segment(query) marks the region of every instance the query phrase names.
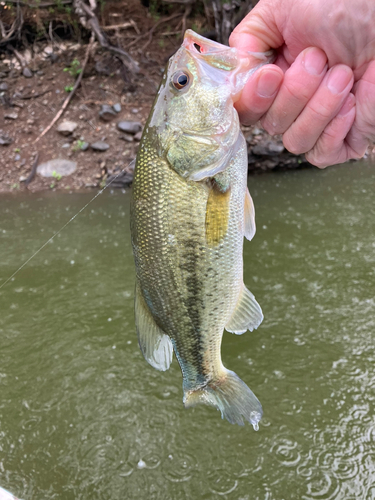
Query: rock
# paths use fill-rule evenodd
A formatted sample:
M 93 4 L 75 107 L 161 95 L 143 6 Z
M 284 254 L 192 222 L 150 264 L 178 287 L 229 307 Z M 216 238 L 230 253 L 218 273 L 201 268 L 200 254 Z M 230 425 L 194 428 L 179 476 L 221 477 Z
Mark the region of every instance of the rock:
M 77 168 L 77 163 L 69 160 L 63 159 L 54 159 L 41 164 L 37 168 L 37 173 L 44 177 L 52 177 L 57 175 L 62 176 L 66 176 L 72 174 Z
M 93 150 L 103 152 L 109 149 L 110 146 L 106 143 L 102 141 L 97 141 L 90 145 Z
M 70 147 L 70 143 L 64 143 L 61 147 L 64 149 L 68 149 Z
M 18 118 L 18 114 L 16 112 L 12 112 L 12 113 L 5 114 L 4 117 L 6 119 L 16 120 Z
M 138 142 L 141 140 L 142 135 L 142 131 L 139 132 L 134 135 L 134 140 Z
M 9 88 L 7 83 L 4 82 L 0 84 L 0 91 L 7 91 L 8 89 Z
M 127 187 L 132 183 L 133 179 L 133 173 L 130 172 L 125 170 L 119 175 L 115 171 L 114 173 L 109 175 L 106 180 L 106 185 L 111 184 L 111 187 L 116 188 L 122 188 Z M 116 178 L 117 174 L 119 176 Z
M 66 136 L 70 135 L 74 132 L 78 125 L 77 123 L 70 121 L 63 121 L 58 125 L 57 130 L 61 135 Z
M 117 127 L 120 131 L 131 134 L 136 134 L 142 130 L 142 126 L 140 122 L 130 121 L 122 121 L 118 122 Z
M 263 156 L 276 156 L 283 152 L 285 148 L 284 147 L 282 143 L 270 141 L 258 144 L 252 148 L 252 152 L 254 155 Z
M 85 142 L 83 142 L 80 147 L 81 152 L 82 151 L 86 151 L 88 149 L 89 145 L 89 143 Z
M 137 108 L 132 108 L 131 110 L 132 114 L 137 114 L 139 111 L 139 109 Z
M 44 74 L 45 74 L 43 70 L 39 70 L 36 72 L 37 76 L 44 76 Z
M 119 103 L 117 103 L 112 106 L 114 111 L 117 113 L 120 113 L 122 108 L 121 109 L 121 104 Z
M 128 134 L 121 134 L 119 137 L 119 139 L 123 140 L 127 142 L 133 142 L 133 140 L 134 140 L 132 135 Z
M 33 73 L 31 71 L 28 67 L 25 67 L 22 72 L 22 73 L 25 78 L 29 78 L 33 77 Z
M 0 131 L 0 145 L 8 145 L 12 143 L 13 141 L 13 139 L 1 130 Z
M 102 105 L 100 110 L 99 112 L 99 116 L 102 120 L 107 121 L 109 121 L 115 117 L 117 113 L 114 110 L 111 106 L 105 104 L 103 105 Z
M 21 155 L 20 154 L 16 154 L 14 158 L 14 162 L 15 160 L 16 162 L 20 160 L 21 159 Z

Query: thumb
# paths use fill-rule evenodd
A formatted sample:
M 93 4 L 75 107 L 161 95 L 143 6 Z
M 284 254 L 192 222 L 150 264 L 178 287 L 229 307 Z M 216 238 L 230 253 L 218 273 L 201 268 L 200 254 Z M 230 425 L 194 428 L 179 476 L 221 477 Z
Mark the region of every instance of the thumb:
M 277 26 L 276 18 L 277 14 L 277 8 L 273 0 L 267 0 L 259 2 L 234 30 L 229 39 L 229 46 L 239 48 L 247 51 L 258 52 L 265 52 L 271 49 L 275 49 L 283 45 L 284 41 L 283 37 Z

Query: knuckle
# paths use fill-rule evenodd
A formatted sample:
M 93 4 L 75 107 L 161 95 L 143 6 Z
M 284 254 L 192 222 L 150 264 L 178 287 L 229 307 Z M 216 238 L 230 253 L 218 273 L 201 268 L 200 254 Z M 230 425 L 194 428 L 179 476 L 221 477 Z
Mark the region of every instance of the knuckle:
M 292 100 L 299 103 L 302 101 L 306 102 L 313 96 L 314 92 L 310 87 L 299 82 L 294 80 L 290 80 L 285 83 L 285 89 L 288 94 L 288 101 Z
M 333 117 L 335 113 L 337 107 L 337 103 L 326 103 L 323 101 L 321 101 L 309 106 L 309 112 L 311 116 L 311 121 L 321 123 L 326 123 L 330 121 Z

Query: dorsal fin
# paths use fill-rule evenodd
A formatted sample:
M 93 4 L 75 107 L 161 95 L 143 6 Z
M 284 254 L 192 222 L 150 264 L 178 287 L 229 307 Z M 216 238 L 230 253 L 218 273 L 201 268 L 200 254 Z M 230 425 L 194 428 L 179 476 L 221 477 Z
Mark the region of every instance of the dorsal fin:
M 243 285 L 237 304 L 231 318 L 225 327 L 228 332 L 239 334 L 245 333 L 248 330 L 252 331 L 259 326 L 263 319 L 263 314 L 260 306 L 251 292 Z

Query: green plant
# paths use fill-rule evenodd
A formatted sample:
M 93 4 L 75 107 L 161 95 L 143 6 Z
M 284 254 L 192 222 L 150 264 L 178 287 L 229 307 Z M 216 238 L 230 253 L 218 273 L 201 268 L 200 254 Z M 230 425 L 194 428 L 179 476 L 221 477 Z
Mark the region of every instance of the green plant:
M 51 183 L 50 186 L 51 190 L 52 189 L 55 187 L 55 183 Z
M 15 148 L 14 151 L 15 153 L 19 153 L 21 151 L 20 148 Z
M 71 85 L 67 85 L 69 86 L 65 86 L 64 89 L 67 93 L 69 93 L 73 90 L 73 86 Z
M 85 143 L 85 141 L 81 140 L 77 140 L 74 145 L 72 149 L 75 152 L 82 149 Z
M 19 183 L 15 183 L 11 185 L 11 189 L 14 190 L 18 190 L 20 188 L 20 184 Z
M 158 42 L 158 44 L 160 48 L 164 48 L 165 44 L 165 43 L 163 39 L 159 39 Z
M 70 75 L 75 78 L 82 72 L 82 68 L 80 68 L 80 64 L 79 60 L 75 58 L 68 67 L 66 67 L 62 70 L 65 72 L 69 72 Z
M 58 181 L 60 181 L 62 177 L 63 176 L 55 171 L 52 172 L 52 177 L 53 177 Z

